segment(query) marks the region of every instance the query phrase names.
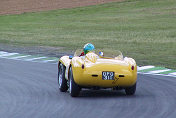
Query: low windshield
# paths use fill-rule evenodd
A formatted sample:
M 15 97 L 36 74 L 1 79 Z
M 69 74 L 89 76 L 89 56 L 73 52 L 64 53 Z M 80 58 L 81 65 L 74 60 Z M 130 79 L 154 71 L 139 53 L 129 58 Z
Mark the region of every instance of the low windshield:
M 74 56 L 80 56 L 83 51 L 83 49 L 77 49 L 74 54 Z
M 105 50 L 93 50 L 95 51 L 91 51 L 93 52 L 99 56 L 101 58 L 112 58 L 116 59 L 123 60 L 123 56 L 121 52 L 116 50 L 117 51 Z M 83 49 L 77 49 L 75 52 L 74 56 L 80 56 L 83 51 Z

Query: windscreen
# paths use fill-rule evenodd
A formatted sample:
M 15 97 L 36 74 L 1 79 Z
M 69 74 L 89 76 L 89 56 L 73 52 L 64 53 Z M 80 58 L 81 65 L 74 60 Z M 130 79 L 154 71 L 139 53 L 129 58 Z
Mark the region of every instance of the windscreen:
M 114 51 L 110 50 L 102 50 L 104 49 L 100 50 L 97 49 L 92 51 L 93 52 L 99 56 L 99 58 L 104 58 L 108 59 L 108 58 L 112 59 L 113 58 L 114 59 L 123 60 L 123 56 L 121 52 L 117 50 Z M 77 49 L 74 54 L 74 56 L 80 56 L 83 51 L 83 49 Z

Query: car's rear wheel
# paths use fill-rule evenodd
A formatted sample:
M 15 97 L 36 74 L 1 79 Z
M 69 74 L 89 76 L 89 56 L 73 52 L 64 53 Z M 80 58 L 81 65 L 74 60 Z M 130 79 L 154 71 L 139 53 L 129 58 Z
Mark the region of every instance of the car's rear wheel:
M 69 72 L 69 92 L 72 97 L 77 97 L 79 94 L 81 89 L 75 82 L 73 76 L 72 67 L 70 67 Z
M 66 67 L 61 63 L 59 65 L 58 76 L 58 80 L 59 88 L 61 92 L 66 92 L 68 89 L 67 84 L 67 80 L 65 78 L 65 71 Z
M 129 95 L 134 95 L 136 90 L 136 82 L 133 86 L 126 88 L 125 89 L 126 94 Z

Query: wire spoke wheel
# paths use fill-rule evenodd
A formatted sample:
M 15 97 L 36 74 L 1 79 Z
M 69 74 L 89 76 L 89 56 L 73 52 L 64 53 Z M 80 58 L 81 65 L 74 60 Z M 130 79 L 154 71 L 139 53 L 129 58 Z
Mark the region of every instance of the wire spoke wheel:
M 63 66 L 60 66 L 59 71 L 59 76 L 58 74 L 59 79 L 58 83 L 59 81 L 59 88 L 61 88 L 63 75 L 62 72 L 63 74 Z M 61 64 L 60 63 L 60 65 L 61 65 Z
M 67 80 L 65 78 L 65 69 L 66 69 L 64 65 L 61 63 L 59 64 L 58 75 L 58 80 L 59 88 L 61 92 L 66 92 L 68 89 L 67 84 Z

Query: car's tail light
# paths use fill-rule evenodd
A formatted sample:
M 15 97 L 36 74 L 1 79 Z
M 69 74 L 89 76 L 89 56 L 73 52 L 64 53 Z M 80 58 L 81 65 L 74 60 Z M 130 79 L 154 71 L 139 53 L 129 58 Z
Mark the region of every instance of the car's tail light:
M 134 66 L 132 66 L 131 69 L 134 70 Z

